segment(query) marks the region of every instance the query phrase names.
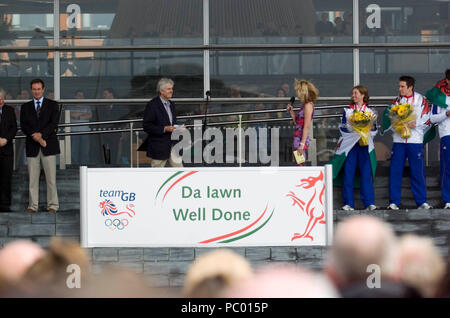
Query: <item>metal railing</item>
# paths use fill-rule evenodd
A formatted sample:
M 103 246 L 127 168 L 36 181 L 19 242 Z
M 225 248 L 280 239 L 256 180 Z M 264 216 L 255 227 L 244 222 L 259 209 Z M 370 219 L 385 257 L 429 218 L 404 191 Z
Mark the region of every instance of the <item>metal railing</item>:
M 64 122 L 58 125 L 59 130 L 57 135 L 60 139 L 61 152 L 60 161 L 60 169 L 65 169 L 67 162 L 71 161 L 66 159 L 70 154 L 70 136 L 122 133 L 130 133 L 130 167 L 133 167 L 133 159 L 135 151 L 133 147 L 139 140 L 139 133 L 143 131 L 143 127 L 136 127 L 136 123 L 142 123 L 143 119 L 114 120 L 110 121 L 100 121 L 77 123 L 70 123 L 70 110 L 64 110 Z M 243 125 L 265 123 L 288 122 L 292 122 L 292 117 L 288 117 L 285 109 L 273 109 L 271 110 L 255 110 L 228 112 L 222 112 L 183 116 L 177 116 L 177 120 L 181 121 L 186 120 L 202 120 L 202 127 L 226 126 L 230 126 L 239 128 Z M 290 103 L 284 98 L 242 98 L 240 99 L 213 99 L 206 101 L 206 103 L 212 103 L 217 100 L 238 104 L 245 104 L 251 102 L 267 103 L 280 102 Z M 114 102 L 114 104 L 129 104 L 131 100 L 63 100 L 72 106 L 74 103 L 83 104 L 89 104 L 106 105 Z M 313 132 L 313 125 L 310 126 L 310 135 L 311 143 L 308 150 L 311 164 L 316 165 L 317 161 L 316 155 L 317 153 L 316 144 Z M 281 113 L 287 117 L 280 118 L 258 119 L 242 119 L 242 116 L 256 114 L 274 114 Z M 342 104 L 315 106 L 315 110 L 333 110 L 342 109 L 348 106 L 348 103 Z M 331 114 L 314 115 L 314 119 L 333 118 L 340 118 L 343 113 Z M 207 122 L 212 118 L 228 117 L 231 116 L 238 116 L 237 120 L 214 122 Z M 100 129 L 91 130 L 91 126 L 95 128 L 104 125 L 129 125 L 127 127 Z M 70 127 L 89 127 L 89 130 L 72 132 Z M 386 107 L 387 103 L 383 104 L 370 104 L 374 108 L 382 108 Z M 16 138 L 19 140 L 27 137 L 20 133 L 20 126 Z M 191 100 L 173 99 L 179 103 L 191 103 Z M 196 126 L 193 124 L 186 124 L 187 129 Z M 383 99 L 386 100 L 391 100 L 391 96 Z M 138 167 L 139 165 L 139 160 L 135 160 Z M 300 108 L 294 107 L 295 112 Z M 22 102 L 16 100 L 14 104 Z M 241 149 L 237 152 L 242 153 Z M 133 100 L 135 103 L 139 100 Z M 199 99 L 203 102 L 206 100 Z

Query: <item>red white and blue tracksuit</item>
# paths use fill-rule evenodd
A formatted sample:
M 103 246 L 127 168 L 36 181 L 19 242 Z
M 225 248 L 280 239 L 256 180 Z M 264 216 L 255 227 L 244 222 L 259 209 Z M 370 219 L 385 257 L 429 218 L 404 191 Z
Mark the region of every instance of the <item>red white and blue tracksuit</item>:
M 430 120 L 430 108 L 428 103 L 422 95 L 414 91 L 411 96 L 400 96 L 393 101 L 392 105 L 406 103 L 412 105 L 416 116 L 416 127 L 411 129 L 411 136 L 405 139 L 393 129 L 393 144 L 390 168 L 389 191 L 389 197 L 390 203 L 395 203 L 398 207 L 401 203 L 401 188 L 404 166 L 407 158 L 410 166 L 411 189 L 417 206 L 420 206 L 426 202 L 426 186 L 425 165 L 423 147 L 423 140 L 424 134 L 431 124 Z
M 432 113 L 430 117 L 431 123 L 437 123 L 439 132 L 440 140 L 440 176 L 442 196 L 444 203 L 450 203 L 450 117 L 446 116 L 446 112 L 450 110 L 449 108 L 445 109 L 440 107 L 434 104 L 432 108 Z
M 360 192 L 361 200 L 365 208 L 374 204 L 374 193 L 372 171 L 371 162 L 370 162 L 368 146 L 361 146 L 358 142 L 359 138 L 355 138 L 355 144 L 347 155 L 344 164 L 343 181 L 342 196 L 344 205 L 348 205 L 354 208 L 354 181 L 356 170 L 359 167 L 360 177 Z M 375 112 L 364 104 L 360 106 L 353 104 L 344 110 L 341 121 L 341 127 L 340 127 L 342 138 L 351 138 L 350 135 L 357 135 L 358 133 L 353 131 L 348 123 L 350 115 L 352 114 L 354 110 L 361 111 L 366 111 L 374 113 Z M 376 134 L 377 130 L 376 121 L 370 135 L 371 140 Z

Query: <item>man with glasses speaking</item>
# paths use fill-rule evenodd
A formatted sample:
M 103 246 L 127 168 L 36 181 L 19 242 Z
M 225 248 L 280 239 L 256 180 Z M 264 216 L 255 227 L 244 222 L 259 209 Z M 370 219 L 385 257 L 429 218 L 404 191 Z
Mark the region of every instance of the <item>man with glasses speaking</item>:
M 171 167 L 183 167 L 182 158 L 172 153 L 171 149 L 175 142 L 171 140 L 171 133 L 178 127 L 176 119 L 175 105 L 170 99 L 172 99 L 174 83 L 171 79 L 165 78 L 161 78 L 157 84 L 157 90 L 158 96 L 154 98 L 147 104 L 144 112 L 143 127 L 148 136 L 144 143 L 140 148 L 147 151 L 147 156 L 153 159 L 151 162 L 152 167 L 165 167 L 167 161 Z

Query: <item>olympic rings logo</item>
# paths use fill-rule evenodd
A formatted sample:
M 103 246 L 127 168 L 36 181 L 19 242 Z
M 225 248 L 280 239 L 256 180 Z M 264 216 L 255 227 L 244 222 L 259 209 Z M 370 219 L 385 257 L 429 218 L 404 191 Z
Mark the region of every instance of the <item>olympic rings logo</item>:
M 117 229 L 118 230 L 123 230 L 129 223 L 130 222 L 126 219 L 113 219 L 115 220 L 110 219 L 106 219 L 105 222 L 105 226 L 110 229 L 113 230 Z

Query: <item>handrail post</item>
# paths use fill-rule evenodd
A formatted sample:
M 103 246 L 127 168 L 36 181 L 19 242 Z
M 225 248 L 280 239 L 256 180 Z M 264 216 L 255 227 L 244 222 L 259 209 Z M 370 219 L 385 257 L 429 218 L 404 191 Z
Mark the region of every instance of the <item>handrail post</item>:
M 137 163 L 136 165 L 138 169 L 139 167 L 140 153 L 141 152 L 137 151 L 139 140 L 139 131 L 134 132 L 136 133 L 136 149 L 137 155 L 136 153 L 137 159 Z
M 242 167 L 242 131 L 242 116 L 240 113 L 239 117 L 238 130 L 238 137 L 239 135 L 238 142 L 238 153 L 239 167 Z
M 314 138 L 313 127 L 313 121 L 311 121 L 310 127 L 309 131 L 310 143 L 308 150 L 308 158 L 311 163 L 312 166 L 317 166 L 317 148 L 316 139 Z
M 17 170 L 16 169 L 16 140 L 15 137 L 12 141 L 13 145 L 13 171 Z
M 69 135 L 70 136 L 65 136 L 65 164 L 71 164 L 71 136 Z M 65 117 L 65 122 L 66 124 L 70 124 L 71 123 L 71 119 L 70 114 L 71 116 L 71 111 L 69 110 L 65 110 L 64 113 Z M 66 126 L 64 129 L 64 132 L 71 132 L 71 128 L 70 126 Z
M 133 124 L 135 123 L 131 122 L 130 123 L 130 166 L 132 169 L 133 165 Z

